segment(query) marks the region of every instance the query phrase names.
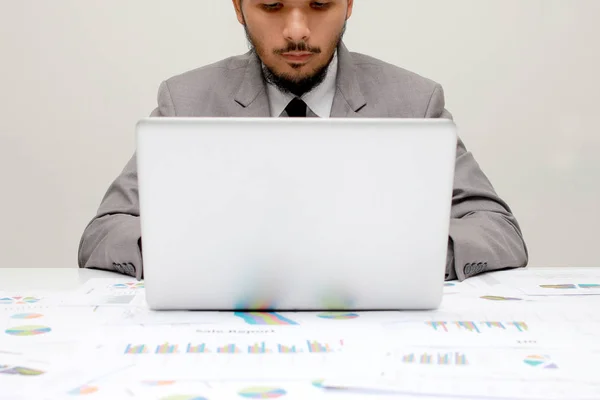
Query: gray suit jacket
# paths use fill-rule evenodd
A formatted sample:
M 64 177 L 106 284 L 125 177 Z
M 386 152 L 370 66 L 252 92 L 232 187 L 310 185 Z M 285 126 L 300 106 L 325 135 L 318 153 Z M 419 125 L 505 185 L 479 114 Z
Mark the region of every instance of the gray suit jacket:
M 499 197 L 471 154 L 459 138 L 457 150 L 446 279 L 464 279 L 488 271 L 526 266 L 528 256 L 520 228 L 508 205 Z M 342 43 L 338 51 L 339 60 L 337 86 L 331 114 L 335 118 L 390 118 L 453 118 L 446 109 L 443 90 L 439 84 L 413 73 L 364 55 L 349 52 Z M 259 59 L 252 52 L 221 61 L 171 78 L 161 84 L 158 95 L 158 106 L 150 115 L 158 117 L 270 117 L 269 105 Z M 85 229 L 80 242 L 78 262 L 80 267 L 111 270 L 142 278 L 142 262 L 136 163 L 135 153 L 122 172 L 110 186 L 96 215 Z

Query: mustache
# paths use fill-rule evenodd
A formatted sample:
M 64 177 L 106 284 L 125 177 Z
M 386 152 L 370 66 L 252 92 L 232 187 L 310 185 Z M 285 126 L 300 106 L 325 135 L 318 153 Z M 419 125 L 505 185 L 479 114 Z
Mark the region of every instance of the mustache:
M 274 54 L 279 55 L 290 52 L 309 52 L 315 54 L 320 54 L 322 50 L 318 47 L 311 47 L 305 42 L 292 43 L 290 42 L 286 48 L 274 50 Z

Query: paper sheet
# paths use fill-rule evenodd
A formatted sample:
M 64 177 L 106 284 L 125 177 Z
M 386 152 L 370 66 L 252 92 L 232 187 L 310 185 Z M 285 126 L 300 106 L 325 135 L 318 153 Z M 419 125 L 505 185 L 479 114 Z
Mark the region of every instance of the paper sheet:
M 96 363 L 84 363 L 85 359 L 84 355 L 72 355 L 68 358 L 60 358 L 57 353 L 53 358 L 48 358 L 25 355 L 8 357 L 0 354 L 0 385 L 2 395 L 9 398 L 20 396 L 27 399 L 36 398 L 60 398 L 62 393 L 66 393 L 73 387 L 80 385 L 80 382 L 84 382 L 124 367 L 124 365 L 117 362 L 110 365 L 103 365 Z
M 142 282 L 128 278 L 120 278 L 108 279 L 97 278 L 87 281 L 77 292 L 77 296 L 72 296 L 73 304 L 82 305 L 107 306 L 136 306 L 144 304 L 144 282 Z
M 480 349 L 469 347 L 429 347 L 399 346 L 389 343 L 389 349 L 382 363 L 373 367 L 378 369 L 357 379 L 326 379 L 323 384 L 327 387 L 342 387 L 352 389 L 378 390 L 426 396 L 433 395 L 475 396 L 476 398 L 529 399 L 597 399 L 600 392 L 600 383 L 596 369 L 589 367 L 600 362 L 600 351 L 581 352 L 571 349 L 552 350 L 540 348 L 534 349 Z
M 520 379 L 507 379 L 499 378 L 475 379 L 467 377 L 437 376 L 433 379 L 427 375 L 419 375 L 407 374 L 394 380 L 349 381 L 345 380 L 325 380 L 324 385 L 331 388 L 341 387 L 347 389 L 359 389 L 374 392 L 399 394 L 423 397 L 437 396 L 443 398 L 474 398 L 480 400 L 597 400 L 600 387 L 597 383 L 584 383 L 576 381 L 548 380 L 538 380 L 527 377 Z
M 526 282 L 520 285 L 519 289 L 527 295 L 534 296 L 563 296 L 586 295 L 600 295 L 600 279 L 596 280 L 584 279 L 562 279 L 558 280 L 540 280 L 536 282 Z
M 380 332 L 375 329 L 358 329 L 351 332 L 298 327 L 264 326 L 200 326 L 174 326 L 134 327 L 123 328 L 118 326 L 107 328 L 88 340 L 98 342 L 93 358 L 107 364 L 112 359 L 134 365 L 138 375 L 146 379 L 165 380 L 188 380 L 197 378 L 200 370 L 204 379 L 217 379 L 226 376 L 232 379 L 261 379 L 272 378 L 283 379 L 314 378 L 315 374 L 329 373 L 338 376 L 353 372 L 352 361 L 356 354 L 363 354 L 362 359 L 368 360 L 372 357 L 380 357 L 380 353 L 372 353 L 369 342 L 361 340 L 369 332 L 377 336 Z
M 58 293 L 54 292 L 34 291 L 36 292 L 24 291 L 16 292 L 0 291 L 0 313 L 13 312 L 25 312 L 45 309 L 64 305 L 65 299 L 76 292 L 62 292 Z
M 597 276 L 577 270 L 550 275 L 530 270 L 484 274 L 461 282 L 448 282 L 444 287 L 444 298 L 440 309 L 433 311 L 353 312 L 312 312 L 307 313 L 265 312 L 242 313 L 222 312 L 154 312 L 145 307 L 143 283 L 125 277 L 90 280 L 78 291 L 54 293 L 1 293 L 5 303 L 0 306 L 0 388 L 9 387 L 17 395 L 24 379 L 35 383 L 25 398 L 70 399 L 81 396 L 90 399 L 142 398 L 166 399 L 179 395 L 225 399 L 264 397 L 288 399 L 303 398 L 379 398 L 385 392 L 404 399 L 424 398 L 446 398 L 450 394 L 480 398 L 490 391 L 494 398 L 557 399 L 598 398 L 600 378 L 589 365 L 598 365 L 600 345 L 600 296 L 531 295 L 522 289 L 548 282 L 594 282 Z M 12 371 L 44 370 L 45 374 L 35 375 L 1 372 Z M 330 385 L 345 386 L 345 390 L 328 390 Z

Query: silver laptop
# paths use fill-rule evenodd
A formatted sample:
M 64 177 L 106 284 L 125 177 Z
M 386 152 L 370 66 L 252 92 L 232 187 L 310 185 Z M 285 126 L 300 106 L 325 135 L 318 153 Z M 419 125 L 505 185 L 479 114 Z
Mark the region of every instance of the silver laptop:
M 439 307 L 443 293 L 457 138 L 455 125 L 451 120 L 272 118 L 259 119 L 167 118 L 151 118 L 140 121 L 137 127 L 137 157 L 146 298 L 150 308 L 157 310 L 399 310 L 432 309 Z

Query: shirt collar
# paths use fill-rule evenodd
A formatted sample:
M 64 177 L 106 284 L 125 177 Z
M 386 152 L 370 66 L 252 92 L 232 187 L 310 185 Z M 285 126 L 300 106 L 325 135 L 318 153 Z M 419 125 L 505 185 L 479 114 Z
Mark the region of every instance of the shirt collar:
M 301 98 L 307 105 L 310 110 L 318 117 L 323 118 L 329 118 L 330 116 L 335 94 L 338 66 L 337 49 L 327 71 L 325 79 L 319 85 L 309 92 L 304 94 Z M 285 93 L 271 83 L 267 83 L 267 93 L 269 100 L 271 117 L 280 117 L 289 103 L 295 96 L 290 93 Z

